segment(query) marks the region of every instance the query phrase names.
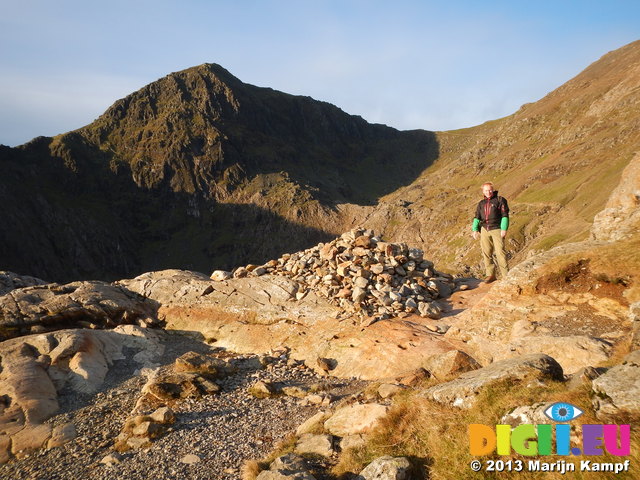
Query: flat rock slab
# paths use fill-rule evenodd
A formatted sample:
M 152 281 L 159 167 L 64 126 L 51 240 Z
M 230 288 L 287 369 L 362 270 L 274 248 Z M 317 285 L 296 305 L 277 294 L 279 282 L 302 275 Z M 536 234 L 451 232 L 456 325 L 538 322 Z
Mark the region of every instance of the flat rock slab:
M 330 457 L 335 452 L 333 446 L 333 440 L 332 436 L 324 434 L 317 434 L 305 433 L 298 440 L 295 447 L 295 452 L 299 454 L 310 454 L 319 455 L 325 457 Z
M 559 381 L 563 380 L 563 373 L 562 368 L 553 358 L 543 354 L 533 354 L 501 361 L 480 369 L 464 373 L 454 380 L 425 389 L 423 396 L 438 402 L 461 408 L 471 408 L 483 389 L 498 382 L 507 380 L 515 382 L 536 379 L 551 379 Z

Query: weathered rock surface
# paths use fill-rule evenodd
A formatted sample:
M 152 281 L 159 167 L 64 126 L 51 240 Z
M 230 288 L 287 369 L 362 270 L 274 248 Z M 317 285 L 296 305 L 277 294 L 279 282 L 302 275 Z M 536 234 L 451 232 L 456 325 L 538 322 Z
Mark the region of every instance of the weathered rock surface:
M 372 462 L 362 470 L 357 478 L 359 480 L 407 480 L 410 478 L 411 464 L 407 458 L 403 457 L 398 457 L 384 456 L 378 458 Z
M 524 356 L 500 361 L 483 368 L 461 374 L 457 379 L 428 388 L 423 393 L 427 398 L 459 408 L 470 408 L 475 402 L 482 389 L 501 381 L 521 382 L 535 380 L 550 380 L 563 381 L 562 367 L 552 358 L 543 354 L 531 354 Z
M 133 355 L 133 359 L 143 365 L 150 365 L 150 361 L 159 357 L 163 351 L 155 333 L 129 324 L 110 331 L 86 330 L 62 330 L 54 332 L 11 339 L 0 343 L 0 356 L 2 363 L 0 374 L 0 390 L 4 397 L 4 406 L 0 412 L 0 437 L 6 437 L 1 445 L 4 449 L 0 455 L 6 461 L 13 455 L 40 448 L 51 448 L 62 444 L 74 437 L 73 425 L 64 425 L 59 428 L 53 428 L 44 422 L 57 413 L 60 407 L 58 399 L 59 391 L 68 390 L 83 394 L 93 393 L 100 387 L 109 368 L 115 360 L 123 359 L 127 350 Z
M 44 280 L 30 276 L 20 275 L 12 272 L 4 271 L 0 271 L 0 296 L 4 295 L 15 289 L 39 285 L 44 285 L 49 283 Z
M 269 470 L 262 471 L 257 477 L 257 480 L 315 480 L 315 477 L 309 473 L 308 468 L 303 458 L 294 454 L 286 454 L 286 455 L 279 457 L 271 463 Z
M 507 278 L 493 285 L 489 292 L 472 307 L 448 319 L 451 325 L 444 337 L 462 341 L 466 352 L 483 365 L 513 356 L 542 352 L 556 359 L 566 373 L 570 374 L 588 366 L 595 365 L 608 359 L 614 351 L 613 346 L 624 340 L 631 330 L 629 308 L 624 299 L 599 296 L 589 291 L 573 293 L 557 288 L 538 292 L 539 271 L 560 255 L 573 255 L 593 247 L 592 243 L 584 242 L 566 245 L 534 256 L 511 269 Z
M 303 298 L 295 300 L 300 283 L 284 276 L 267 274 L 257 277 L 236 278 L 217 283 L 202 274 L 176 270 L 167 270 L 160 272 L 151 272 L 129 280 L 121 280 L 119 284 L 159 304 L 158 315 L 166 324 L 166 328 L 192 334 L 213 345 L 241 353 L 262 353 L 285 346 L 291 349 L 291 356 L 320 372 L 324 370 L 316 363 L 319 357 L 331 362 L 331 375 L 342 377 L 359 377 L 365 379 L 387 378 L 407 373 L 422 365 L 432 355 L 438 355 L 454 349 L 465 348 L 458 342 L 450 342 L 428 328 L 425 320 L 415 315 L 409 317 L 377 321 L 365 329 L 358 320 L 342 317 L 342 310 L 314 292 L 309 290 Z
M 6 339 L 21 335 L 65 328 L 81 327 L 86 328 L 111 328 L 121 324 L 139 323 L 143 326 L 159 325 L 156 319 L 157 304 L 142 297 L 120 286 L 96 281 L 90 282 L 75 282 L 64 285 L 56 284 L 37 285 L 15 289 L 0 297 L 0 339 Z
M 296 444 L 295 448 L 295 452 L 302 455 L 307 454 L 312 454 L 327 457 L 332 456 L 335 452 L 333 445 L 333 437 L 325 434 L 318 434 L 306 433 L 301 435 Z
M 597 417 L 605 419 L 618 415 L 625 415 L 636 416 L 640 415 L 640 350 L 635 350 L 626 357 L 622 364 L 612 368 L 592 382 L 592 388 L 594 393 L 593 402 Z

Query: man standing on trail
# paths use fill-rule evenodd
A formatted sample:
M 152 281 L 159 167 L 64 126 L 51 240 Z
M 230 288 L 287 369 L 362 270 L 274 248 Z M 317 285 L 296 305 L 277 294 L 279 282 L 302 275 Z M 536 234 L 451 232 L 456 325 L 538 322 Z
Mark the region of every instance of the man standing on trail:
M 472 227 L 472 234 L 474 239 L 480 238 L 481 248 L 487 277 L 483 280 L 486 284 L 496 280 L 495 267 L 493 256 L 495 254 L 501 277 L 505 277 L 508 271 L 507 261 L 504 244 L 504 240 L 509 224 L 509 207 L 505 198 L 498 196 L 498 191 L 494 190 L 492 182 L 487 182 L 482 185 L 483 199 L 478 203 Z

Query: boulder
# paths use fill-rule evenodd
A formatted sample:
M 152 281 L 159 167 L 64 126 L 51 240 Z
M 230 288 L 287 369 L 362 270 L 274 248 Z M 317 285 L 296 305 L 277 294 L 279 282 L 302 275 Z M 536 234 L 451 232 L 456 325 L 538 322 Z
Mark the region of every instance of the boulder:
M 362 470 L 357 478 L 359 480 L 409 480 L 412 466 L 408 459 L 404 457 L 398 457 L 384 456 L 378 458 L 372 462 Z
M 635 350 L 626 357 L 622 364 L 612 368 L 592 382 L 593 397 L 592 402 L 598 418 L 605 419 L 618 415 L 640 416 L 640 350 Z
M 459 374 L 480 368 L 481 366 L 475 359 L 465 352 L 458 350 L 452 350 L 441 355 L 430 357 L 424 364 L 424 368 L 434 377 L 438 379 L 443 379 L 450 376 Z
M 541 380 L 549 379 L 559 381 L 563 380 L 563 374 L 562 367 L 552 358 L 543 354 L 529 354 L 521 357 L 500 361 L 480 369 L 464 373 L 454 380 L 428 388 L 423 392 L 424 396 L 438 402 L 461 408 L 468 408 L 472 407 L 481 391 L 488 386 L 503 381 L 517 382 L 528 381 L 536 379 Z
M 330 458 L 335 452 L 333 445 L 333 438 L 331 435 L 306 433 L 301 436 L 296 443 L 295 452 L 302 455 L 307 454 L 312 454 Z
M 356 434 L 365 433 L 375 426 L 379 420 L 386 416 L 389 407 L 378 404 L 354 404 L 339 409 L 325 421 L 324 426 L 325 430 L 339 437 Z
M 309 471 L 305 461 L 302 457 L 291 453 L 283 456 L 279 457 L 271 463 L 269 470 L 262 471 L 256 478 L 256 480 L 315 480 L 315 478 Z

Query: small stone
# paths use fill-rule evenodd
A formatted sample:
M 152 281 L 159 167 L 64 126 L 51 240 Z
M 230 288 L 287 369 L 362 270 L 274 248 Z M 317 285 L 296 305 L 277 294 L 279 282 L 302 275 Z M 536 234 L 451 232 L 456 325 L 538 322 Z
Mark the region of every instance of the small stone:
M 384 265 L 380 264 L 375 264 L 370 267 L 371 272 L 376 275 L 381 274 L 384 272 Z
M 274 385 L 269 382 L 258 381 L 249 388 L 249 393 L 257 398 L 266 398 L 274 396 L 276 393 L 276 389 Z
M 170 408 L 165 406 L 157 409 L 150 415 L 154 422 L 162 424 L 171 424 L 175 422 L 175 414 Z
M 325 398 L 321 395 L 317 394 L 310 394 L 312 395 L 308 395 L 305 397 L 308 402 L 308 403 L 318 405 L 323 403 L 324 399 Z
M 193 464 L 198 463 L 202 460 L 201 459 L 198 455 L 192 454 L 187 454 L 180 459 L 180 462 L 186 464 Z
M 324 371 L 327 372 L 333 369 L 332 361 L 326 358 L 319 357 L 316 362 L 319 368 Z
M 385 399 L 393 396 L 404 390 L 406 387 L 401 385 L 393 384 L 382 384 L 378 389 L 378 393 L 381 398 Z
M 120 464 L 122 459 L 122 457 L 119 453 L 115 453 L 109 454 L 104 457 L 100 460 L 100 463 L 108 466 L 113 465 Z
M 308 391 L 303 388 L 299 386 L 287 386 L 282 388 L 282 391 L 285 395 L 296 398 L 303 398 L 307 395 Z
M 233 276 L 231 272 L 220 270 L 216 270 L 211 274 L 210 278 L 215 281 L 224 281 L 229 279 Z

